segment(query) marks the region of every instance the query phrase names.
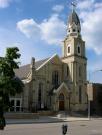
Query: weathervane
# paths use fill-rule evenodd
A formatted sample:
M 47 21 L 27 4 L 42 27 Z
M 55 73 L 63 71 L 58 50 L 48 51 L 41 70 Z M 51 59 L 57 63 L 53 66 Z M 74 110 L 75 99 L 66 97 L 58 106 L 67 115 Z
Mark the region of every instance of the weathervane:
M 71 3 L 72 7 L 72 10 L 74 10 L 77 5 L 77 2 L 76 1 L 72 1 Z

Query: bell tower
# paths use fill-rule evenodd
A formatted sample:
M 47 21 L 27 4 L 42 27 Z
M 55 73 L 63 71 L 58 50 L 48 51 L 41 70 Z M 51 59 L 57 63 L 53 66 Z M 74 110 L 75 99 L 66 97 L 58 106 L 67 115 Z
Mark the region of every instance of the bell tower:
M 63 42 L 63 56 L 62 61 L 67 64 L 67 65 L 69 69 L 70 78 L 68 82 L 70 86 L 71 92 L 71 102 L 70 100 L 71 108 L 72 110 L 76 111 L 80 110 L 83 111 L 87 109 L 87 100 L 86 87 L 87 89 L 86 83 L 87 77 L 86 79 L 87 73 L 86 69 L 87 65 L 87 59 L 85 53 L 85 43 L 82 39 L 81 32 L 81 27 L 80 20 L 75 10 L 75 3 L 72 3 L 72 11 L 69 17 L 68 23 L 67 26 L 67 33 L 66 37 Z

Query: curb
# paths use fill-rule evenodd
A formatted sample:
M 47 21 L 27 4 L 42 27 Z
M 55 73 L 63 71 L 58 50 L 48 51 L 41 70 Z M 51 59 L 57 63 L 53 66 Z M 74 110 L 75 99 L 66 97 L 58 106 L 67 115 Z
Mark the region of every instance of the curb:
M 11 122 L 7 121 L 7 125 L 18 124 L 36 124 L 49 123 L 57 123 L 70 122 L 83 121 L 90 121 L 90 119 L 76 119 L 74 120 L 63 120 L 49 121 L 19 121 Z

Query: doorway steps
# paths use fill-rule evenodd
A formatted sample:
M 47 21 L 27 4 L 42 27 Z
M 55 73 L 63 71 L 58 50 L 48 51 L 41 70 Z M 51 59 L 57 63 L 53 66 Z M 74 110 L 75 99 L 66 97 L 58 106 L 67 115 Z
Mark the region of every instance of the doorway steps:
M 56 116 L 56 117 L 61 118 L 65 118 L 69 116 L 70 116 L 69 112 L 67 111 L 59 111 Z

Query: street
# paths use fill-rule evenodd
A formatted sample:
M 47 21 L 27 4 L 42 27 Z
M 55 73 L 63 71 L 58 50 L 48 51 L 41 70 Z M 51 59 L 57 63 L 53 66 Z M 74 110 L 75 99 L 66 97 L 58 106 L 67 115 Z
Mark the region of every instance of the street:
M 90 121 L 77 121 L 61 123 L 50 123 L 34 124 L 15 124 L 7 125 L 4 131 L 1 131 L 0 129 L 0 135 L 62 135 L 62 128 L 61 130 L 62 124 L 68 124 L 68 130 L 67 135 L 102 135 L 102 119 L 93 119 Z

